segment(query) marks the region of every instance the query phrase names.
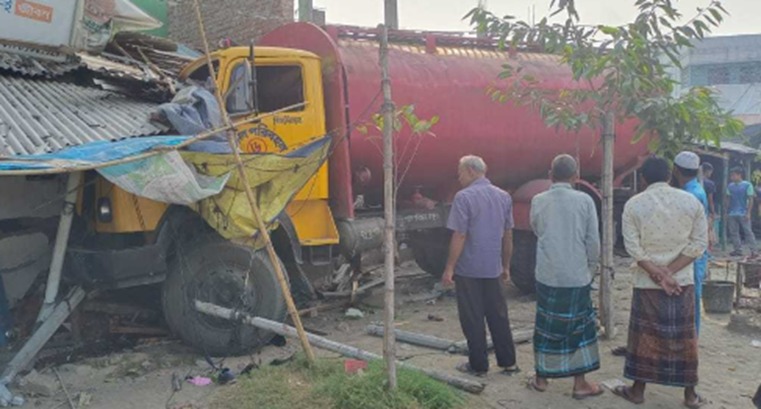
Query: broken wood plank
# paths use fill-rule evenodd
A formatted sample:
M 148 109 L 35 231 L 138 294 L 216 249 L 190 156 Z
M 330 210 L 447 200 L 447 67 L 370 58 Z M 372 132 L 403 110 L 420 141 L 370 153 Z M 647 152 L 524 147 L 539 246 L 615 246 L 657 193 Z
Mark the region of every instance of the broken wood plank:
M 396 329 L 395 332 L 397 340 L 409 344 L 443 351 L 447 351 L 455 345 L 455 341 L 439 338 L 434 336 Z M 368 325 L 366 330 L 369 335 L 380 337 L 384 337 L 384 326 L 380 325 Z
M 527 329 L 517 330 L 513 330 L 513 341 L 515 345 L 529 342 L 533 339 L 534 331 L 533 327 Z M 469 351 L 468 349 L 467 340 L 455 342 L 449 350 L 450 353 L 467 355 Z M 493 350 L 493 341 L 491 337 L 487 337 L 487 346 L 488 350 Z
M 197 311 L 213 316 L 239 322 L 243 322 L 258 328 L 273 332 L 280 335 L 292 338 L 298 337 L 296 329 L 285 324 L 257 317 L 253 317 L 247 314 L 196 300 L 195 305 Z M 381 356 L 358 348 L 343 344 L 312 334 L 306 333 L 310 343 L 317 347 L 340 354 L 347 357 L 368 361 L 383 360 Z M 422 368 L 398 361 L 398 366 L 423 373 L 435 379 L 467 392 L 477 394 L 483 391 L 485 384 L 451 375 L 430 369 Z

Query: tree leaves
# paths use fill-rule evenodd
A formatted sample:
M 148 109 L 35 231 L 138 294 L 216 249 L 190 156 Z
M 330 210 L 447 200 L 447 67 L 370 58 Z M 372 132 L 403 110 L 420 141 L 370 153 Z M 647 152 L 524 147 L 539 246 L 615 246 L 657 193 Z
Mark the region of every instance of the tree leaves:
M 669 75 L 669 64 L 681 69 L 680 54 L 711 32 L 711 28 L 720 24 L 727 13 L 719 1 L 714 0 L 685 23 L 671 0 L 634 0 L 640 14 L 631 23 L 619 26 L 602 25 L 591 27 L 580 24 L 573 0 L 553 0 L 550 5 L 552 15 L 565 10 L 569 16 L 563 24 L 549 23 L 546 18 L 533 26 L 513 18 L 499 18 L 483 9 L 471 11 L 472 22 L 481 32 L 497 38 L 514 49 L 525 47 L 537 48 L 544 52 L 558 55 L 571 70 L 573 77 L 582 87 L 561 92 L 544 90 L 539 80 L 521 75 L 519 67 L 506 66 L 499 78 L 503 85 L 491 87 L 488 93 L 497 102 L 512 102 L 537 108 L 547 125 L 577 131 L 584 127 L 597 128 L 601 122 L 603 113 L 613 111 L 620 120 L 635 117 L 640 121 L 633 141 L 656 134 L 659 138 L 650 142 L 654 148 L 663 151 L 675 149 L 687 142 L 717 142 L 722 138 L 734 136 L 742 131 L 742 124 L 718 104 L 712 92 L 704 88 L 692 89 L 682 95 L 673 95 L 676 83 Z

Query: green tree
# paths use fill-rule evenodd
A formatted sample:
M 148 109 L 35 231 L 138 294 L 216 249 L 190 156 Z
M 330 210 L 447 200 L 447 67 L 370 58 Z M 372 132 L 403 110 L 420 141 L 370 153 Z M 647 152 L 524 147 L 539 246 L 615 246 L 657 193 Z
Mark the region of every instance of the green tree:
M 547 125 L 574 131 L 587 127 L 600 130 L 603 144 L 603 243 L 601 297 L 601 315 L 607 336 L 612 336 L 614 326 L 610 296 L 614 237 L 613 218 L 613 147 L 615 123 L 635 117 L 638 121 L 633 143 L 647 137 L 652 151 L 671 155 L 689 142 L 718 144 L 722 138 L 740 135 L 743 125 L 717 103 L 714 93 L 706 87 L 695 87 L 681 94 L 676 92 L 678 84 L 668 73 L 670 63 L 681 69 L 679 55 L 719 25 L 728 13 L 718 0 L 711 1 L 690 19 L 685 21 L 671 0 L 635 0 L 638 13 L 632 22 L 618 26 L 580 24 L 575 0 L 552 0 L 550 6 L 551 14 L 533 26 L 512 16 L 499 17 L 482 7 L 475 8 L 466 16 L 480 32 L 498 39 L 500 47 L 518 51 L 528 48 L 558 55 L 560 61 L 569 67 L 575 80 L 585 86 L 558 92 L 542 89 L 538 80 L 507 63 L 501 76 L 508 84 L 488 90 L 494 100 L 536 107 Z M 550 22 L 556 16 L 565 14 L 564 23 Z

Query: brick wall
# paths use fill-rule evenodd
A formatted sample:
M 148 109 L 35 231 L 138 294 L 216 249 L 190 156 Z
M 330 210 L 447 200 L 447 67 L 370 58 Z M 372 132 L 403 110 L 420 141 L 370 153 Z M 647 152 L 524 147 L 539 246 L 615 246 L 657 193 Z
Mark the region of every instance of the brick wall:
M 228 37 L 242 45 L 246 45 L 263 34 L 283 24 L 294 20 L 294 0 L 200 0 L 207 36 L 212 50 L 218 48 L 217 43 L 222 39 Z M 185 43 L 200 50 L 202 46 L 195 15 L 195 11 L 192 0 L 168 0 L 168 14 L 169 38 Z

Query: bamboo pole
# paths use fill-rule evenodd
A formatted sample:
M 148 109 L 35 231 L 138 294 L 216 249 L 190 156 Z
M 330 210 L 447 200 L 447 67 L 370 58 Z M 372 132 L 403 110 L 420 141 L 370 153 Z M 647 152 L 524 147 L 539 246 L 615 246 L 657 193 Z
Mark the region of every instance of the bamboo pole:
M 195 305 L 196 310 L 209 315 L 233 321 L 246 323 L 255 327 L 287 337 L 296 338 L 298 334 L 296 329 L 285 324 L 258 317 L 253 317 L 247 314 L 196 300 Z M 310 341 L 317 347 L 340 354 L 344 356 L 365 361 L 383 360 L 381 356 L 358 348 L 343 344 L 312 334 L 307 334 Z M 459 389 L 475 394 L 481 393 L 486 386 L 482 383 L 473 381 L 430 369 L 421 368 L 402 362 L 398 362 L 400 367 L 424 373 L 432 378 L 448 384 Z
M 603 154 L 602 185 L 602 245 L 600 295 L 600 309 L 602 325 L 605 329 L 605 338 L 612 339 L 616 336 L 616 332 L 612 299 L 613 261 L 614 263 L 613 248 L 615 243 L 613 187 L 615 128 L 615 115 L 611 112 L 606 112 L 603 122 L 603 132 L 602 136 Z
M 235 134 L 231 127 L 232 123 L 226 109 L 219 87 L 216 83 L 216 76 L 206 35 L 199 0 L 194 0 L 195 11 L 209 71 L 214 83 L 214 93 L 218 102 L 223 119 L 228 128 L 227 134 L 228 142 L 233 153 L 240 179 L 260 234 L 265 243 L 265 247 L 284 296 L 291 319 L 295 326 L 303 348 L 309 362 L 313 363 L 315 359 L 314 353 L 311 347 L 290 291 L 282 266 L 273 246 L 268 230 L 257 204 L 256 199 L 246 174 L 244 164 L 241 158 L 235 138 Z
M 396 342 L 394 329 L 395 309 L 395 225 L 394 158 L 393 143 L 394 121 L 394 106 L 391 94 L 391 83 L 388 64 L 388 27 L 383 25 L 380 49 L 380 62 L 382 74 L 382 89 L 384 98 L 383 107 L 383 158 L 384 180 L 384 252 L 385 286 L 384 309 L 384 345 L 383 349 L 387 372 L 389 389 L 393 391 L 397 387 L 396 364 Z
M 0 171 L 0 175 L 7 176 L 48 175 L 53 174 L 92 170 L 106 167 L 130 163 L 159 155 L 166 152 L 182 149 L 196 142 L 207 139 L 215 134 L 230 130 L 246 124 L 259 121 L 268 117 L 294 109 L 304 107 L 306 103 L 299 103 L 271 112 L 253 117 L 198 134 L 179 144 L 172 146 L 158 146 L 148 152 L 126 158 L 101 163 L 67 167 L 57 167 L 45 169 L 27 170 Z M 55 165 L 55 162 L 45 161 L 39 161 L 31 159 L 21 159 L 5 156 L 0 156 L 0 162 L 5 161 L 26 162 Z

